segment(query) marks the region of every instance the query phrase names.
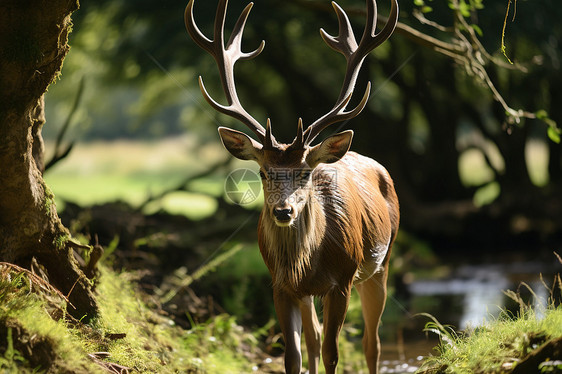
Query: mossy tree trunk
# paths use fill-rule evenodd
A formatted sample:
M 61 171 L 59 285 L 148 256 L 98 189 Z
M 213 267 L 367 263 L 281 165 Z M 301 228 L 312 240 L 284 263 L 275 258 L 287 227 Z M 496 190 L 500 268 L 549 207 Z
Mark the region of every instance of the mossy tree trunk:
M 44 94 L 49 86 L 60 74 L 63 61 L 69 49 L 67 40 L 71 27 L 71 13 L 79 8 L 78 0 L 1 0 L 0 5 L 0 260 L 29 266 L 31 259 L 35 258 L 47 271 L 50 282 L 69 298 L 74 307 L 68 306 L 69 313 L 78 318 L 90 318 L 98 311 L 90 283 L 78 266 L 73 255 L 73 244 L 68 231 L 60 221 L 54 205 L 53 195 L 43 180 L 43 149 L 41 129 L 45 121 L 44 110 Z

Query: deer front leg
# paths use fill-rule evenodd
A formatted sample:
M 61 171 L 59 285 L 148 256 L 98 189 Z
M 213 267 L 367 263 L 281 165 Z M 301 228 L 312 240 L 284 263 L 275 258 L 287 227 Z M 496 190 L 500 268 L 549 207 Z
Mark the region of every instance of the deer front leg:
M 274 290 L 274 303 L 276 312 L 283 335 L 285 344 L 285 369 L 286 373 L 300 374 L 302 365 L 301 346 L 301 336 L 302 326 L 301 311 L 299 307 L 299 302 L 293 297 L 285 292 L 278 290 Z
M 323 363 L 327 374 L 335 373 L 339 358 L 338 343 L 339 334 L 343 325 L 349 303 L 351 284 L 346 289 L 334 288 L 329 294 L 325 296 L 324 303 L 324 338 L 322 346 Z
M 314 301 L 312 296 L 309 296 L 302 299 L 300 305 L 303 327 L 308 355 L 309 364 L 308 365 L 309 374 L 318 374 L 318 369 L 321 345 L 321 329 L 314 305 Z

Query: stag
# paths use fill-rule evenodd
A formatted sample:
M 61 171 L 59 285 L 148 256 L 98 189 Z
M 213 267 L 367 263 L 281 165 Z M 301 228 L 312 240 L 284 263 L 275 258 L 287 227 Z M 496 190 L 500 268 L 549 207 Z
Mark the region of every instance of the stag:
M 190 0 L 185 11 L 185 25 L 192 39 L 216 60 L 227 102 L 224 106 L 209 96 L 200 76 L 199 83 L 203 96 L 213 108 L 242 122 L 256 135 L 258 142 L 242 132 L 224 127 L 218 129 L 224 147 L 236 158 L 258 162 L 265 198 L 258 225 L 258 242 L 262 257 L 271 274 L 275 309 L 285 342 L 285 369 L 287 373 L 301 373 L 301 334 L 303 330 L 309 359 L 309 373 L 317 373 L 321 352 L 326 373 L 334 373 L 338 362 L 338 337 L 345 319 L 352 287 L 356 287 L 360 296 L 365 324 L 363 346 L 369 372 L 377 373 L 380 348 L 378 329 L 386 298 L 386 285 L 390 252 L 399 226 L 399 206 L 392 179 L 384 167 L 372 159 L 349 151 L 354 131 L 349 130 L 330 136 L 318 144 L 312 145 L 315 138 L 329 125 L 354 118 L 363 110 L 369 98 L 370 82 L 358 106 L 347 108 L 353 94 L 359 71 L 366 56 L 393 33 L 398 17 L 398 3 L 393 0 L 387 24 L 376 34 L 377 9 L 375 0 L 367 0 L 367 21 L 361 40 L 357 43 L 349 19 L 342 8 L 332 2 L 339 22 L 339 35 L 334 37 L 320 29 L 325 44 L 346 57 L 347 67 L 339 97 L 332 109 L 303 130 L 303 120 L 298 120 L 297 135 L 291 144 L 279 143 L 272 133 L 271 121 L 267 119 L 265 128 L 242 107 L 235 88 L 234 65 L 239 60 L 252 59 L 261 53 L 265 45 L 264 40 L 253 52 L 242 52 L 241 45 L 243 31 L 253 3 L 248 4 L 241 14 L 226 45 L 224 41 L 224 27 L 228 0 L 219 0 L 214 26 L 214 40 L 209 39 L 197 28 L 193 13 L 194 0 Z M 313 301 L 316 296 L 323 300 L 323 329 L 319 322 Z

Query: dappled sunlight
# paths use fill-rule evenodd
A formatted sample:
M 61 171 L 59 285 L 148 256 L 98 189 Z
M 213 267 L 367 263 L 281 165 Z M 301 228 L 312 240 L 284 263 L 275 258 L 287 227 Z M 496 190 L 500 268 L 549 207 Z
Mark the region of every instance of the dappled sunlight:
M 530 178 L 533 183 L 538 186 L 546 186 L 549 181 L 548 167 L 549 157 L 548 145 L 544 141 L 536 139 L 538 140 L 532 140 L 528 142 L 525 148 L 525 155 Z
M 173 215 L 184 215 L 189 218 L 196 220 L 208 217 L 214 213 L 217 207 L 217 203 L 215 199 L 206 195 L 182 192 L 176 192 L 174 193 L 170 193 L 161 199 L 150 203 L 144 207 L 143 212 L 148 215 L 163 211 Z
M 161 140 L 156 142 L 120 140 L 108 142 L 80 143 L 75 146 L 70 156 L 56 166 L 45 175 L 45 179 L 54 193 L 59 210 L 63 208 L 65 200 L 84 205 L 99 204 L 119 200 L 135 206 L 140 205 L 153 195 L 175 186 L 187 177 L 204 171 L 223 157 L 222 150 L 215 144 L 200 146 L 196 144 L 193 138 L 184 136 Z M 183 214 L 193 218 L 200 218 L 212 214 L 216 208 L 216 200 L 208 195 L 219 197 L 223 194 L 223 180 L 210 177 L 202 181 L 198 181 L 194 189 L 201 194 L 179 192 L 174 196 L 168 196 L 159 202 L 154 202 L 147 208 L 147 212 L 155 213 L 159 208 L 174 214 Z

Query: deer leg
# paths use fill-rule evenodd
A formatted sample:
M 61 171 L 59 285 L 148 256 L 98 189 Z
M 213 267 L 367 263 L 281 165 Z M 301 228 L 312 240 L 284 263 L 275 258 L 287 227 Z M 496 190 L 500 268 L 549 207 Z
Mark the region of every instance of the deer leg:
M 363 348 L 370 374 L 378 374 L 378 363 L 380 355 L 380 342 L 378 334 L 378 330 L 382 313 L 384 309 L 387 294 L 386 285 L 387 272 L 385 268 L 383 272 L 375 274 L 367 280 L 355 286 L 360 296 L 365 326 L 363 341 Z
M 351 285 L 345 289 L 335 288 L 326 295 L 324 299 L 324 338 L 322 346 L 323 363 L 327 374 L 335 373 L 339 358 L 338 343 L 339 334 L 343 325 L 349 302 Z
M 309 363 L 308 368 L 310 374 L 317 374 L 319 362 L 321 343 L 321 328 L 319 323 L 312 296 L 309 296 L 302 299 L 300 304 L 300 308 L 302 316 L 303 329 L 304 331 Z
M 274 303 L 276 312 L 283 335 L 285 344 L 285 369 L 286 373 L 300 374 L 302 365 L 301 346 L 301 335 L 302 327 L 301 312 L 298 301 L 293 297 L 282 291 L 276 290 L 273 295 L 274 297 Z

